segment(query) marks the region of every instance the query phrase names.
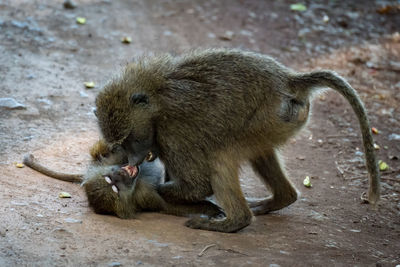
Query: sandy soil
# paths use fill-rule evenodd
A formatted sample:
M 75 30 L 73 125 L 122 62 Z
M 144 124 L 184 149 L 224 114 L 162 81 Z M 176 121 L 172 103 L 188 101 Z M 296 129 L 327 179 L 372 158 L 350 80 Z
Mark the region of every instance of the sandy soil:
M 2 0 L 0 4 L 0 98 L 11 97 L 25 106 L 14 109 L 0 106 L 0 266 L 153 266 L 295 266 L 374 266 L 394 266 L 400 262 L 400 143 L 395 134 L 400 135 L 399 103 L 400 99 L 400 43 L 394 32 L 400 32 L 400 16 L 397 8 L 377 13 L 381 6 L 399 3 L 395 1 L 306 1 L 308 9 L 304 12 L 290 11 L 290 1 L 137 1 L 77 0 L 75 9 L 64 9 L 62 1 Z M 180 53 L 193 47 L 241 47 L 271 55 L 298 71 L 325 68 L 332 69 L 343 75 L 358 90 L 368 109 L 372 125 L 380 131 L 374 138 L 380 147 L 376 154 L 391 167 L 382 176 L 382 200 L 377 211 L 360 202 L 360 196 L 367 188 L 367 176 L 364 164 L 358 125 L 352 110 L 342 97 L 332 91 L 314 100 L 312 119 L 307 128 L 283 150 L 289 175 L 301 193 L 300 199 L 288 208 L 255 219 L 250 226 L 235 234 L 227 234 L 188 229 L 183 224 L 186 219 L 154 213 L 141 214 L 136 220 L 122 220 L 115 217 L 96 215 L 90 210 L 84 193 L 78 185 L 56 181 L 26 168 L 15 168 L 25 153 L 32 152 L 49 166 L 71 172 L 83 172 L 88 163 L 87 149 L 99 137 L 93 110 L 95 96 L 105 82 L 118 72 L 125 63 L 140 55 L 162 52 Z M 241 178 L 245 195 L 259 197 L 268 195 L 250 169 L 244 165 Z M 301 184 L 306 175 L 311 176 L 313 188 L 307 189 Z M 67 191 L 73 196 L 69 199 L 58 199 L 59 191 Z M 86 81 L 95 81 L 96 88 L 88 90 L 82 85 Z M 132 37 L 132 44 L 122 44 L 120 39 L 125 36 Z M 86 17 L 86 25 L 78 25 L 75 17 Z

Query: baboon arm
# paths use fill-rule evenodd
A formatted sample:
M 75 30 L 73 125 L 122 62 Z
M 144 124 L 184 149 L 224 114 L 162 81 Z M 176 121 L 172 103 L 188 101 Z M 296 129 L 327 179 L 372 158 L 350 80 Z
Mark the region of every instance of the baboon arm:
M 224 232 L 237 232 L 250 224 L 252 218 L 252 214 L 248 206 L 240 187 L 238 173 L 239 165 L 232 161 L 230 156 L 226 154 L 226 156 L 217 161 L 213 168 L 212 176 L 210 177 L 212 189 L 215 195 L 217 202 L 221 207 L 226 215 L 226 218 L 222 219 L 193 218 L 186 222 L 186 226 L 196 229 L 200 229 Z
M 215 217 L 221 214 L 223 214 L 222 210 L 216 205 L 209 201 L 205 200 L 197 203 L 179 204 L 171 204 L 166 202 L 164 211 L 162 211 L 162 213 L 169 214 L 177 216 L 204 215 L 206 215 L 210 217 Z

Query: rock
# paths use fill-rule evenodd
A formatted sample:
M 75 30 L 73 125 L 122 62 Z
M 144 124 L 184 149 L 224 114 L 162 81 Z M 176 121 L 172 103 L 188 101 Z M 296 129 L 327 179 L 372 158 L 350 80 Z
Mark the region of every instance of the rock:
M 107 265 L 113 267 L 121 266 L 123 265 L 119 262 L 112 262 Z
M 308 215 L 308 217 L 312 218 L 318 221 L 322 221 L 326 220 L 326 217 L 317 212 L 313 210 L 312 209 Z
M 65 0 L 63 4 L 63 7 L 66 9 L 75 9 L 77 6 L 73 1 L 69 0 Z
M 214 33 L 210 32 L 207 34 L 208 38 L 215 39 L 216 37 L 216 35 Z
M 298 31 L 298 37 L 304 37 L 312 31 L 308 28 L 304 28 Z
M 86 98 L 90 96 L 86 93 L 87 92 L 82 91 L 79 92 L 81 97 Z
M 163 32 L 163 35 L 166 36 L 171 36 L 172 34 L 172 32 L 168 30 L 167 30 Z
M 52 105 L 52 101 L 46 98 L 40 98 L 36 100 L 38 101 L 36 102 L 42 103 L 46 105 L 50 106 Z
M 225 41 L 231 41 L 233 38 L 235 34 L 233 31 L 226 31 L 223 35 L 219 36 L 219 39 Z
M 82 220 L 75 219 L 71 218 L 68 218 L 64 219 L 65 222 L 70 223 L 82 223 Z
M 13 98 L 0 98 L 0 108 L 9 109 L 13 110 L 14 109 L 26 109 L 26 106 L 18 102 Z
M 9 230 L 5 228 L 3 229 L 4 228 L 0 228 L 0 235 L 1 237 L 5 237 L 6 236 L 6 232 Z
M 365 154 L 361 151 L 356 151 L 355 154 L 357 156 L 362 156 Z
M 393 140 L 399 141 L 400 139 L 400 134 L 397 134 L 393 133 L 389 135 L 388 138 L 388 139 L 392 141 Z

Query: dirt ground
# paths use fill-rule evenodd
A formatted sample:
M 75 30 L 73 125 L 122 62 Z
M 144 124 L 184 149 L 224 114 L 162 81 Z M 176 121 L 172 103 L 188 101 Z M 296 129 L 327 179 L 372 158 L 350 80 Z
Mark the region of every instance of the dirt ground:
M 307 11 L 290 11 L 291 0 L 272 1 L 166 1 L 76 0 L 76 9 L 64 9 L 63 1 L 15 0 L 1 0 L 0 5 L 0 98 L 13 98 L 22 105 L 15 107 L 0 106 L 0 266 L 207 266 L 395 266 L 400 263 L 400 146 L 400 35 L 400 15 L 397 1 L 305 1 Z M 197 47 L 236 47 L 270 54 L 288 66 L 303 71 L 321 68 L 332 69 L 344 76 L 358 90 L 369 112 L 371 124 L 380 131 L 374 138 L 380 149 L 376 150 L 378 157 L 391 167 L 382 174 L 382 199 L 377 210 L 361 203 L 360 196 L 367 188 L 368 177 L 365 168 L 358 123 L 348 103 L 334 91 L 314 99 L 312 117 L 307 127 L 282 150 L 289 175 L 301 194 L 299 200 L 288 208 L 263 216 L 258 216 L 250 226 L 235 234 L 228 234 L 189 229 L 183 225 L 185 218 L 145 212 L 134 220 L 122 220 L 115 217 L 96 215 L 88 206 L 86 197 L 80 186 L 51 179 L 27 168 L 15 168 L 25 153 L 32 152 L 49 166 L 71 172 L 83 172 L 89 161 L 88 148 L 99 136 L 93 111 L 94 99 L 101 87 L 129 61 L 141 55 L 163 52 L 180 53 Z M 246 196 L 261 197 L 268 194 L 250 169 L 244 166 L 240 177 Z M 305 188 L 301 182 L 310 175 L 313 187 Z M 95 88 L 86 90 L 83 84 L 87 81 L 95 81 Z M 62 199 L 57 196 L 62 191 L 70 192 L 72 198 Z M 87 18 L 86 25 L 76 24 L 76 17 Z M 131 36 L 131 44 L 120 43 L 123 36 Z

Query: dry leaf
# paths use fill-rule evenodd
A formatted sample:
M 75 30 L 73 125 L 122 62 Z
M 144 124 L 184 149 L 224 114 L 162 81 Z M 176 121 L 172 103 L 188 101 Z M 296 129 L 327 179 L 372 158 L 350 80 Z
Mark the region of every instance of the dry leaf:
M 85 24 L 86 22 L 86 18 L 82 17 L 77 17 L 76 20 L 77 23 L 80 24 Z
M 384 6 L 378 9 L 377 10 L 378 13 L 381 14 L 395 13 L 400 11 L 400 5 L 387 5 L 385 6 Z
M 378 163 L 380 171 L 385 171 L 389 169 L 389 165 L 385 162 L 381 160 L 380 159 Z
M 312 187 L 311 181 L 309 176 L 306 176 L 304 180 L 303 181 L 303 185 L 308 188 Z
M 296 4 L 292 4 L 290 5 L 290 9 L 293 11 L 306 11 L 307 9 L 307 8 L 304 4 L 298 3 Z
M 125 37 L 121 38 L 121 42 L 125 44 L 130 44 L 132 42 L 132 38 L 127 36 L 123 36 Z
M 59 198 L 71 198 L 71 195 L 67 192 L 60 192 L 59 194 Z
M 94 88 L 95 87 L 95 83 L 92 81 L 88 81 L 90 82 L 84 82 L 85 87 L 89 89 Z

